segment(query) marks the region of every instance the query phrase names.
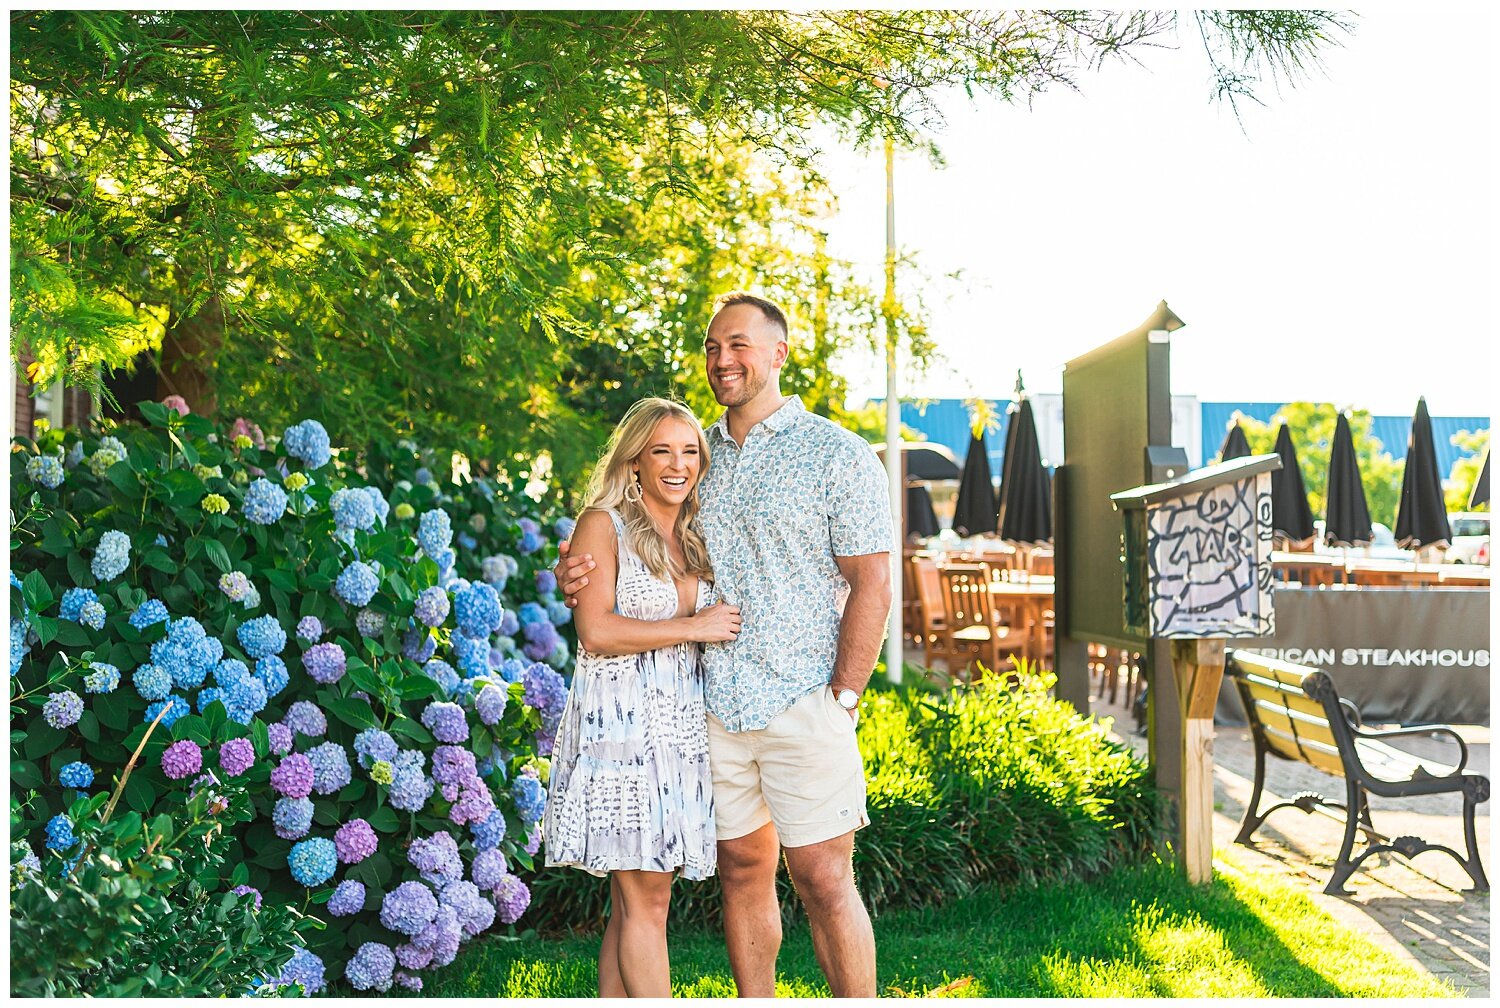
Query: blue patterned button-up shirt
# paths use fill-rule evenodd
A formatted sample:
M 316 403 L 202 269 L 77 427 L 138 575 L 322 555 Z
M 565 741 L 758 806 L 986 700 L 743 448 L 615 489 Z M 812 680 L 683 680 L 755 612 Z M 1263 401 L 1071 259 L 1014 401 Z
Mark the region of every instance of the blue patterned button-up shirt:
M 828 684 L 833 675 L 841 616 L 850 588 L 833 558 L 887 552 L 893 548 L 893 524 L 885 473 L 869 443 L 835 423 L 808 411 L 794 395 L 772 415 L 751 429 L 742 448 L 730 436 L 723 416 L 706 432 L 712 460 L 700 489 L 702 507 L 698 521 L 709 550 L 718 598 L 741 608 L 744 627 L 735 642 L 705 644 L 706 705 L 730 732 L 759 729 L 805 694 Z

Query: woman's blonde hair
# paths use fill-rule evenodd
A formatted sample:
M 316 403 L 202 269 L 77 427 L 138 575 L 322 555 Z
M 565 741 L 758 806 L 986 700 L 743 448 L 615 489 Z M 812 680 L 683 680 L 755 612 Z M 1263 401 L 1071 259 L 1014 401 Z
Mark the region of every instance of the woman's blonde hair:
M 627 543 L 656 577 L 671 581 L 690 574 L 712 579 L 707 547 L 694 522 L 700 506 L 698 488 L 710 462 L 707 442 L 699 421 L 685 405 L 654 396 L 634 403 L 616 428 L 593 473 L 585 497 L 586 509 L 616 509 L 624 520 Z M 685 561 L 685 570 L 680 569 L 672 557 L 666 541 L 645 509 L 638 493 L 633 498 L 625 493 L 637 480 L 630 468 L 647 448 L 658 423 L 672 417 L 686 422 L 697 435 L 701 462 L 697 481 L 691 488 L 673 528 Z

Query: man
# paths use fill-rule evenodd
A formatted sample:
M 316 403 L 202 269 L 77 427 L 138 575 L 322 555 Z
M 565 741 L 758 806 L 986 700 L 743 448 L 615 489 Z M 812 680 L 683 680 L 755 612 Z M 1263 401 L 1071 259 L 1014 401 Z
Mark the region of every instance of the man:
M 781 853 L 808 913 L 816 956 L 835 997 L 874 997 L 877 989 L 872 925 L 856 890 L 852 864 L 854 831 L 867 824 L 863 768 L 855 738 L 858 701 L 881 650 L 891 601 L 889 554 L 894 538 L 885 474 L 866 442 L 781 393 L 778 380 L 788 354 L 788 321 L 775 303 L 737 292 L 720 298 L 704 343 L 706 376 L 725 413 L 707 431 L 712 462 L 701 486 L 700 524 L 707 542 L 719 596 L 742 609 L 743 631 L 733 643 L 706 645 L 703 659 L 727 947 L 740 997 L 774 997 L 775 963 L 782 935 L 775 883 Z M 558 577 L 570 602 L 593 565 L 586 556 L 567 558 L 565 546 Z

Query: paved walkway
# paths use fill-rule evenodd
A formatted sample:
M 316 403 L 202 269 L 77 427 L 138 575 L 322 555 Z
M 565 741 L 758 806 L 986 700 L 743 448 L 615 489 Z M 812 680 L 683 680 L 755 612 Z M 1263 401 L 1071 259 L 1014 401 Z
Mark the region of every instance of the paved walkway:
M 1390 853 L 1370 858 L 1346 884 L 1352 895 L 1339 898 L 1322 893 L 1342 837 L 1342 823 L 1326 815 L 1285 808 L 1272 816 L 1256 834 L 1256 846 L 1234 848 L 1255 869 L 1280 873 L 1301 886 L 1321 908 L 1406 960 L 1472 997 L 1490 996 L 1490 895 L 1462 891 L 1471 884 L 1465 872 L 1446 854 L 1426 852 L 1411 862 Z M 1231 846 L 1254 781 L 1253 745 L 1247 729 L 1220 725 L 1215 740 L 1215 848 Z M 1462 798 L 1452 795 L 1426 799 L 1370 799 L 1375 828 L 1390 836 L 1413 835 L 1463 851 Z M 1342 800 L 1343 780 L 1302 765 L 1274 759 L 1268 765 L 1263 808 L 1304 791 L 1317 791 L 1333 800 Z M 1096 697 L 1093 713 L 1115 718 L 1112 734 L 1145 755 L 1148 741 L 1122 707 Z M 1468 768 L 1489 775 L 1489 728 L 1463 725 L 1458 729 L 1469 747 Z M 1447 739 L 1428 737 L 1398 740 L 1400 747 L 1421 756 L 1452 762 L 1457 748 Z M 1488 803 L 1480 805 L 1476 828 L 1487 874 L 1494 876 L 1496 868 L 1490 857 Z

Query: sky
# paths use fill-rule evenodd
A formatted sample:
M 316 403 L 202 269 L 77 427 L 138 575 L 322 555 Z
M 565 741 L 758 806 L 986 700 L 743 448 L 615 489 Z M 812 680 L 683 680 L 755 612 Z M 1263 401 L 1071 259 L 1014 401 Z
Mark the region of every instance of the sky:
M 934 168 L 922 154 L 898 154 L 895 185 L 897 246 L 917 263 L 897 280 L 907 295 L 921 285 L 931 332 L 947 361 L 901 386 L 904 396 L 1008 398 L 1019 367 L 1031 392 L 1059 392 L 1063 362 L 1138 326 L 1163 298 L 1187 325 L 1172 335 L 1172 392 L 1209 401 L 1315 400 L 1390 414 L 1409 413 L 1424 394 L 1434 415 L 1491 415 L 1496 324 L 1497 206 L 1495 15 L 1455 13 L 1417 33 L 1411 9 L 1359 16 L 1355 31 L 1295 87 L 1265 83 L 1256 91 L 1264 106 L 1240 101 L 1240 116 L 1212 99 L 1208 65 L 1191 25 L 1176 45 L 1078 77 L 1079 92 L 1056 88 L 1021 106 L 954 93 L 940 101 L 948 125 L 936 138 L 948 165 Z M 829 235 L 829 252 L 854 261 L 875 290 L 883 286 L 884 200 L 883 155 L 835 148 L 821 163 L 840 201 Z M 861 353 L 846 362 L 855 402 L 885 395 L 883 358 Z

